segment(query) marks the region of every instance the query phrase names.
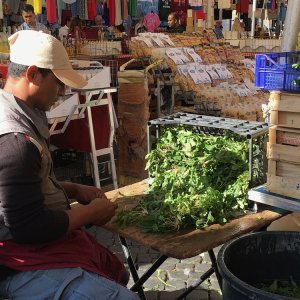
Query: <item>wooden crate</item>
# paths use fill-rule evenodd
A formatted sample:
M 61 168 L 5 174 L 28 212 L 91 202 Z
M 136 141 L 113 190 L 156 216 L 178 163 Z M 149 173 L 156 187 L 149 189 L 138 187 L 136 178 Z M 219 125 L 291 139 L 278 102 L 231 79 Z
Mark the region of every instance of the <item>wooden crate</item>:
M 273 126 L 269 128 L 269 143 L 274 144 L 279 144 L 295 146 L 300 146 L 300 129 L 295 129 L 277 126 Z
M 271 92 L 269 101 L 270 113 L 270 123 L 276 125 L 282 126 L 283 127 L 300 128 L 300 95 L 294 94 L 275 92 Z
M 269 141 L 267 149 L 268 164 L 267 185 L 267 190 L 271 192 L 295 198 L 300 198 L 300 130 L 275 126 L 274 126 L 269 129 Z

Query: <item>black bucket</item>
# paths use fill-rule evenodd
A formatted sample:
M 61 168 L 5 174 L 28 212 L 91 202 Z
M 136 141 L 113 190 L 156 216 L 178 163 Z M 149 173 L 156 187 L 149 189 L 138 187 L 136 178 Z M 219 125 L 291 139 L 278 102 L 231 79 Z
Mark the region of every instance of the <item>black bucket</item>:
M 251 233 L 235 239 L 223 245 L 218 254 L 217 260 L 218 266 L 222 279 L 223 300 L 242 300 L 246 299 L 257 300 L 267 300 L 271 299 L 280 300 L 297 299 L 267 292 L 255 287 L 258 284 L 269 282 L 270 284 L 276 280 L 291 280 L 291 277 L 299 286 L 300 278 L 300 232 L 269 231 L 265 232 Z

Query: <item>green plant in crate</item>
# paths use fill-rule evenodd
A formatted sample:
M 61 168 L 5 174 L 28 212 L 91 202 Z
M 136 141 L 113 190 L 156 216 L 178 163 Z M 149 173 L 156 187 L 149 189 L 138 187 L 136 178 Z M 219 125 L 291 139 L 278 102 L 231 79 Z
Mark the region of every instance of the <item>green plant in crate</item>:
M 298 77 L 292 80 L 292 84 L 295 86 L 300 87 L 300 76 L 298 76 Z M 293 67 L 291 68 L 296 69 L 300 69 L 300 61 L 299 61 L 291 66 Z
M 218 136 L 199 134 L 190 129 L 178 126 L 167 128 L 156 143 L 156 147 L 147 156 L 147 165 L 152 181 L 147 194 L 139 199 L 138 205 L 132 210 L 119 212 L 117 216 L 117 223 L 122 226 L 126 226 L 132 223 L 137 224 L 143 230 L 147 232 L 165 232 L 179 229 L 190 226 L 201 228 L 213 223 L 223 223 L 235 215 L 244 211 L 247 204 L 248 178 L 248 143 L 244 141 L 239 141 L 231 136 Z

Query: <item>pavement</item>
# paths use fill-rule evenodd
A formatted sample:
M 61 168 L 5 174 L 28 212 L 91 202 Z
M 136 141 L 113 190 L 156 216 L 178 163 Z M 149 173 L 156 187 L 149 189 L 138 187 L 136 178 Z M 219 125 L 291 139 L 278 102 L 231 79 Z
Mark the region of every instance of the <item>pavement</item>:
M 171 300 L 175 299 L 187 288 L 197 280 L 205 272 L 211 267 L 210 260 L 208 253 L 204 253 L 195 257 L 181 260 L 173 258 L 168 258 L 144 284 L 144 289 L 147 300 Z M 137 268 L 138 275 L 142 275 L 160 255 L 157 251 L 145 247 L 131 240 L 127 240 L 133 260 Z M 216 277 L 214 273 L 211 277 L 185 297 L 186 300 L 222 300 L 221 291 Z M 88 230 L 102 245 L 106 247 L 117 256 L 127 266 L 126 260 L 122 250 L 118 236 L 102 228 L 97 227 L 93 227 Z M 129 288 L 135 283 L 131 277 L 127 287 Z M 220 247 L 213 249 L 216 256 Z

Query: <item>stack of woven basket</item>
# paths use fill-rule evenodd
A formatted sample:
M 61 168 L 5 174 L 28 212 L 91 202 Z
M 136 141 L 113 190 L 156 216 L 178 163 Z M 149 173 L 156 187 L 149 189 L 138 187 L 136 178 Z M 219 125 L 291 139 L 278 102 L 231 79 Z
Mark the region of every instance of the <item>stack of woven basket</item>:
M 118 118 L 119 122 L 118 139 L 119 153 L 118 170 L 120 176 L 129 176 L 141 178 L 146 178 L 147 174 L 145 167 L 145 156 L 147 153 L 147 123 L 149 119 L 149 100 L 148 80 L 146 70 L 124 70 L 124 67 L 123 70 L 118 72 L 119 91 L 118 92 Z

